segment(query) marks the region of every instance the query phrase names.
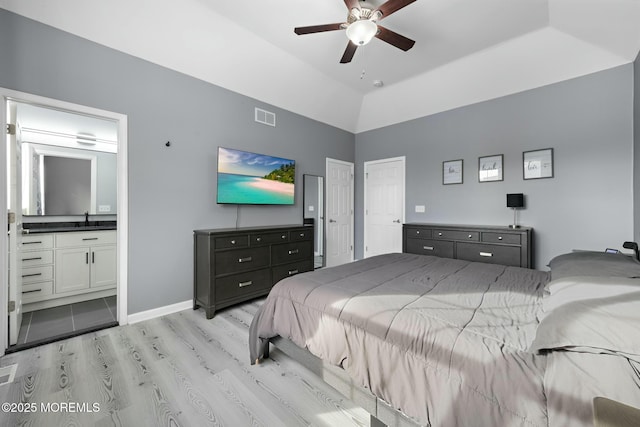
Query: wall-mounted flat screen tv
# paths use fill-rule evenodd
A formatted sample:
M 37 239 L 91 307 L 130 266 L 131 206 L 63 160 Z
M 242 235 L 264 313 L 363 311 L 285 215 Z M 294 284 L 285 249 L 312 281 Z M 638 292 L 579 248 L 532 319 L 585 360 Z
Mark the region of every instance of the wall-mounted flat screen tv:
M 222 204 L 294 205 L 295 185 L 295 161 L 288 159 L 233 149 L 218 147 L 217 195 L 217 203 Z

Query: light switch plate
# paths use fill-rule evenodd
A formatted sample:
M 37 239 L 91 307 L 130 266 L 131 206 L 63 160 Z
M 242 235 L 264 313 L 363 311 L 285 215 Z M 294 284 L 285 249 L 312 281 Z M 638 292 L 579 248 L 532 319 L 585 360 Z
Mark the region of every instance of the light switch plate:
M 415 208 L 415 212 L 418 213 L 424 213 L 425 211 L 426 210 L 424 205 L 416 205 Z
M 111 206 L 109 205 L 99 205 L 98 211 L 101 212 L 111 212 Z

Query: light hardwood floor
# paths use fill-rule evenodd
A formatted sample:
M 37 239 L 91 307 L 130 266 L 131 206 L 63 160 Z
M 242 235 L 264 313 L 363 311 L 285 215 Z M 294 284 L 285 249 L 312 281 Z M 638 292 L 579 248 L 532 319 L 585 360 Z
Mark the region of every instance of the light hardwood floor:
M 14 382 L 0 387 L 0 402 L 36 404 L 37 412 L 0 413 L 1 426 L 320 426 L 369 426 L 369 415 L 296 362 L 277 350 L 271 351 L 271 360 L 254 366 L 250 366 L 248 352 L 248 327 L 262 300 L 258 300 L 218 312 L 213 319 L 207 321 L 202 310 L 188 310 L 137 324 L 108 329 L 4 356 L 0 360 L 0 367 L 18 363 Z M 98 411 L 54 411 L 61 402 L 84 404 L 92 410 L 94 402 L 100 406 Z M 42 406 L 50 405 L 51 412 L 42 412 Z

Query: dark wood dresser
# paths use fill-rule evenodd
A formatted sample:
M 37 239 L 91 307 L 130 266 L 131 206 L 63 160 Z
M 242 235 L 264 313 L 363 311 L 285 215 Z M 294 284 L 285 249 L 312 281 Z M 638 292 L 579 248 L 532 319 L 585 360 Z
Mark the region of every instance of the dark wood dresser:
M 301 225 L 199 230 L 194 230 L 194 309 L 201 307 L 205 308 L 207 320 L 214 316 L 215 310 L 267 294 L 275 283 L 286 277 L 299 273 L 313 270 L 313 252 L 314 232 L 313 227 Z
M 528 227 L 513 228 L 496 226 L 455 225 L 439 224 L 409 223 L 403 225 L 403 252 L 451 258 L 529 268 L 533 268 L 533 240 L 533 229 Z

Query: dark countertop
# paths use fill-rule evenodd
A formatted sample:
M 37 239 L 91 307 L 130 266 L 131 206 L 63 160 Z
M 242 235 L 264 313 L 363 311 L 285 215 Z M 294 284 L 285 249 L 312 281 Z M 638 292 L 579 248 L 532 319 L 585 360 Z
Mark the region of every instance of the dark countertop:
M 53 222 L 33 223 L 23 223 L 23 233 L 26 234 L 46 233 L 69 232 L 81 232 L 92 231 L 113 230 L 117 229 L 117 221 L 89 221 L 87 225 L 83 220 L 79 222 L 65 222 L 57 223 Z

